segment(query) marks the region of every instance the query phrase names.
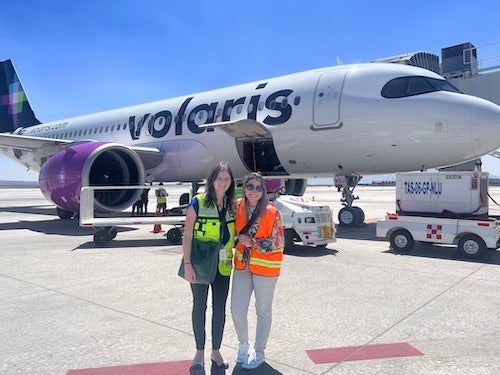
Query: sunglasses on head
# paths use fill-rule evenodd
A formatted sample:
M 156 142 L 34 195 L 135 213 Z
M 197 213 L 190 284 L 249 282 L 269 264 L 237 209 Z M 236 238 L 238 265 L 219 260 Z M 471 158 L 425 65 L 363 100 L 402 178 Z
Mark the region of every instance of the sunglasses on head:
M 258 185 L 256 186 L 251 183 L 248 183 L 245 185 L 247 189 L 251 191 L 255 189 L 258 192 L 263 192 L 264 190 L 263 186 L 262 185 Z

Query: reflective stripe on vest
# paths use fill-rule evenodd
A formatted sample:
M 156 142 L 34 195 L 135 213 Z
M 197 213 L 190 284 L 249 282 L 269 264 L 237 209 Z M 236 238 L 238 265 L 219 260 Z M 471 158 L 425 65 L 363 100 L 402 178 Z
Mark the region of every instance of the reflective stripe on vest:
M 198 213 L 194 225 L 193 238 L 202 241 L 207 241 L 220 242 L 221 236 L 221 223 L 219 219 L 219 213 L 215 204 L 210 207 L 205 207 L 205 201 L 206 193 L 202 194 L 199 194 L 194 197 L 198 202 Z M 227 209 L 225 218 L 229 233 L 229 239 L 224 246 L 226 253 L 226 260 L 219 260 L 219 271 L 222 275 L 227 276 L 231 275 L 234 240 L 234 230 L 235 218 Z
M 262 276 L 279 276 L 283 257 L 283 251 L 275 251 L 264 253 L 257 250 L 257 246 L 255 243 L 250 251 L 249 270 L 253 273 Z M 258 230 L 254 237 L 257 239 L 266 239 L 271 236 L 276 216 L 276 207 L 268 205 L 265 212 L 261 218 L 257 220 L 258 226 Z M 238 208 L 236 216 L 236 221 L 235 225 L 237 233 L 244 227 L 248 220 L 243 199 Z M 243 245 L 238 243 L 236 247 L 234 261 L 236 269 L 243 269 L 246 264 L 242 261 L 244 249 Z

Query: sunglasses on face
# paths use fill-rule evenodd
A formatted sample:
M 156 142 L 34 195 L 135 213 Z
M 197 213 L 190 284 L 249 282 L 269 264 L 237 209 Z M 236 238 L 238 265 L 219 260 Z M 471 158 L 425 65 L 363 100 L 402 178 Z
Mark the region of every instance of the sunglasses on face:
M 245 186 L 248 190 L 253 191 L 254 189 L 258 192 L 263 192 L 264 190 L 263 186 L 262 185 L 258 185 L 256 186 L 251 183 L 247 183 Z

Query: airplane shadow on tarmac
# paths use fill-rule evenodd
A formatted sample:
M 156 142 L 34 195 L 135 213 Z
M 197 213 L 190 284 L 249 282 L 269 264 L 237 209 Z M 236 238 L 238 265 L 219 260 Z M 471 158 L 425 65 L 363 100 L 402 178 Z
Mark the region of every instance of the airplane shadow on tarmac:
M 481 258 L 475 259 L 467 257 L 454 246 L 452 245 L 436 245 L 428 243 L 415 242 L 415 246 L 411 252 L 403 253 L 398 253 L 393 251 L 388 242 L 388 250 L 384 251 L 384 253 L 400 256 L 409 256 L 453 260 L 480 263 L 500 265 L 500 252 L 496 251 L 487 251 Z
M 89 235 L 93 232 L 91 228 L 80 228 L 78 225 L 78 220 L 63 220 L 58 217 L 54 205 L 45 205 L 41 206 L 28 206 L 6 207 L 0 208 L 0 212 L 6 212 L 24 214 L 49 216 L 55 218 L 51 219 L 41 220 L 20 220 L 8 223 L 0 223 L 0 230 L 7 230 L 26 229 L 35 232 L 46 234 L 66 235 L 77 236 Z
M 337 230 L 336 237 L 339 239 L 352 239 L 359 240 L 382 241 L 387 242 L 387 250 L 382 253 L 403 256 L 411 256 L 432 258 L 441 259 L 448 259 L 480 263 L 495 264 L 500 264 L 500 252 L 496 251 L 488 251 L 482 258 L 476 259 L 467 258 L 461 252 L 457 250 L 456 246 L 450 245 L 435 245 L 427 243 L 416 242 L 413 251 L 406 253 L 398 253 L 392 250 L 388 240 L 384 238 L 378 238 L 376 235 L 376 223 L 369 223 L 359 227 L 354 228 L 338 227 Z
M 336 236 L 339 239 L 343 238 L 348 239 L 363 240 L 380 241 L 384 241 L 385 239 L 376 237 L 376 223 L 368 223 L 362 225 L 358 227 L 345 227 L 337 226 L 336 229 L 337 229 Z
M 42 206 L 24 206 L 8 207 L 4 207 L 0 208 L 0 212 L 7 212 L 25 214 L 44 215 L 53 216 L 57 216 L 56 210 L 53 205 L 44 205 Z
M 89 228 L 80 228 L 78 225 L 78 221 L 70 220 L 62 220 L 58 218 L 57 219 L 43 220 L 22 220 L 14 222 L 0 224 L 0 230 L 9 230 L 24 229 L 45 234 L 67 235 L 78 236 L 88 235 L 94 232 Z
M 39 233 L 46 234 L 68 236 L 92 236 L 95 231 L 91 228 L 85 228 L 79 227 L 78 220 L 62 220 L 57 217 L 57 218 L 46 220 L 21 220 L 14 222 L 0 224 L 0 230 L 28 230 Z M 134 228 L 127 228 L 121 227 L 117 228 L 118 232 L 137 230 Z
M 85 243 L 83 243 L 71 251 L 78 250 L 99 249 L 128 248 L 163 247 L 162 252 L 171 253 L 181 253 L 183 249 L 178 247 L 182 245 L 171 245 L 165 237 L 161 236 L 161 237 L 149 239 L 120 240 L 120 239 L 110 241 L 107 245 L 103 246 L 99 246 L 91 240 Z M 116 228 L 118 229 L 118 236 L 119 238 L 120 228 Z M 136 229 L 125 228 L 121 228 L 125 230 L 127 229 L 134 230 Z
M 305 246 L 296 244 L 291 248 L 287 248 L 285 251 L 285 255 L 289 256 L 306 257 L 318 257 L 323 256 L 334 255 L 339 251 L 324 247 L 315 247 Z

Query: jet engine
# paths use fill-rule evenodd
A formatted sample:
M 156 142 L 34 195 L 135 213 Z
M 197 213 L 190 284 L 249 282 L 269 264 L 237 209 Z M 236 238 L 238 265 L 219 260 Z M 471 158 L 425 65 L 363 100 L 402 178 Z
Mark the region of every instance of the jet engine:
M 74 212 L 79 212 L 80 196 L 80 190 L 82 186 L 119 186 L 144 185 L 145 176 L 143 163 L 135 151 L 123 145 L 101 142 L 93 142 L 69 146 L 55 154 L 42 165 L 39 176 L 40 189 L 45 197 L 64 210 Z M 120 211 L 129 207 L 139 198 L 142 189 L 136 190 L 101 190 L 94 192 L 95 212 L 103 212 Z

